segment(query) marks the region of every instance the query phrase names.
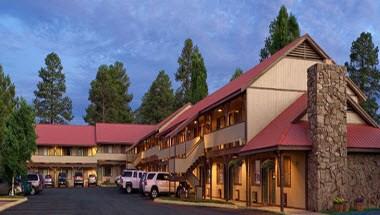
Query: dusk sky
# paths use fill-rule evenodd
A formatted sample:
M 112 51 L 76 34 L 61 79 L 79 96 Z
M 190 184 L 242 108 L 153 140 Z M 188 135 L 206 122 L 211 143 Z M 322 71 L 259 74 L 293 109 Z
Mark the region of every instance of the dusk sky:
M 0 0 L 0 62 L 6 74 L 10 75 L 16 86 L 17 94 L 32 102 L 38 78 L 38 71 L 44 64 L 44 59 L 47 54 L 54 51 L 60 56 L 66 76 L 67 95 L 72 99 L 74 118 L 72 124 L 84 124 L 82 117 L 88 104 L 88 92 L 90 83 L 95 77 L 99 64 L 111 64 L 118 60 L 124 63 L 131 81 L 130 91 L 134 97 L 131 105 L 134 110 L 140 105 L 142 97 L 159 71 L 163 69 L 171 76 L 174 89 L 179 85 L 173 78 L 178 66 L 177 61 L 186 38 L 192 38 L 194 43 L 198 45 L 205 60 L 208 76 L 209 94 L 227 83 L 236 67 L 247 70 L 259 62 L 259 51 L 263 46 L 265 38 L 268 34 L 268 24 L 275 18 L 282 3 L 297 17 L 302 34 L 309 33 L 316 41 L 337 63 L 342 64 L 348 60 L 351 43 L 364 31 L 372 32 L 376 46 L 380 45 L 380 2 L 375 0 L 341 1 L 309 1 L 303 0 L 273 1 L 176 1 L 159 0 L 155 1 L 104 1 L 98 0 L 78 1 Z

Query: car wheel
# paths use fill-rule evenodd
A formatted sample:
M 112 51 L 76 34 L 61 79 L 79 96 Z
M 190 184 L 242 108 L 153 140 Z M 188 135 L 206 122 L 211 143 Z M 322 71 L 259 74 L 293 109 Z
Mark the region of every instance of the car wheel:
M 155 188 L 154 187 L 151 191 L 151 198 L 154 199 L 158 197 L 158 190 Z
M 36 190 L 33 186 L 32 188 L 31 186 L 30 195 L 35 195 L 36 194 Z
M 132 193 L 132 189 L 131 185 L 127 185 L 126 190 L 127 194 L 128 194 Z

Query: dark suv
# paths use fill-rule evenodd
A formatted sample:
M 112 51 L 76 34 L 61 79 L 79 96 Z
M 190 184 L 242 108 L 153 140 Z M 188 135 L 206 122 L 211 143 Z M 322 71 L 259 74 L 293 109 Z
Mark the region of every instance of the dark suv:
M 63 186 L 67 187 L 68 183 L 67 185 L 67 177 L 66 173 L 62 172 L 61 171 L 58 175 L 58 187 Z
M 74 186 L 78 186 L 77 185 L 84 187 L 84 180 L 83 173 L 81 172 L 76 172 L 74 176 Z

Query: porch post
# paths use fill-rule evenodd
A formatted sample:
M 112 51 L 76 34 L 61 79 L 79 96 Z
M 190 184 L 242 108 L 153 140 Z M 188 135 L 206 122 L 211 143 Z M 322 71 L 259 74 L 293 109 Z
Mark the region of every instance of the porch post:
M 283 165 L 283 156 L 281 151 L 278 152 L 279 157 L 279 161 L 280 183 L 280 206 L 281 212 L 284 212 L 284 182 Z
M 250 174 L 249 170 L 250 170 L 249 164 L 250 166 L 249 158 L 247 157 L 245 158 L 246 168 L 246 190 L 245 188 L 246 192 L 246 205 L 247 207 L 250 206 L 250 184 L 249 186 L 250 182 Z
M 210 176 L 209 174 L 210 180 L 210 200 L 212 200 L 212 165 L 213 167 L 212 159 L 210 159 L 209 162 Z

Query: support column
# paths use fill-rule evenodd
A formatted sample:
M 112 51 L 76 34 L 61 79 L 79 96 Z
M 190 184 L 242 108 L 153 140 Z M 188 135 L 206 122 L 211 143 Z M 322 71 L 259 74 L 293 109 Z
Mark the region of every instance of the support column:
M 250 206 L 250 178 L 250 165 L 249 158 L 247 157 L 245 158 L 246 174 L 246 190 L 245 188 L 246 192 L 246 205 L 247 207 Z
M 213 194 L 212 189 L 212 174 L 213 170 L 212 172 L 213 163 L 211 158 L 209 161 L 210 176 L 209 174 L 210 180 L 210 200 L 212 200 L 212 192 Z
M 280 185 L 280 208 L 281 212 L 284 212 L 284 172 L 283 167 L 284 169 L 283 160 L 283 155 L 281 151 L 279 151 L 278 154 L 279 159 L 279 163 Z

